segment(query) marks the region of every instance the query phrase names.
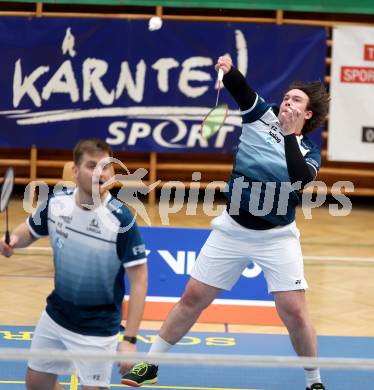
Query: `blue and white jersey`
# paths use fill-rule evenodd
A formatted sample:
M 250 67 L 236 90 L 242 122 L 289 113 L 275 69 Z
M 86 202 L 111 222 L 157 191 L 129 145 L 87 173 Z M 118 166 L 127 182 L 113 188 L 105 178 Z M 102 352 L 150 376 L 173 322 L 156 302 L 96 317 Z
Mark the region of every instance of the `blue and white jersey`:
M 285 225 L 291 223 L 295 218 L 295 209 L 300 200 L 295 187 L 291 186 L 286 160 L 284 140 L 279 121 L 271 106 L 257 95 L 253 106 L 249 109 L 242 112 L 242 131 L 228 187 L 227 196 L 231 201 L 230 212 L 239 207 L 276 225 Z M 317 174 L 321 163 L 320 150 L 307 136 L 299 136 L 298 140 L 300 149 L 308 165 L 312 167 Z
M 76 205 L 74 190 L 66 190 L 52 196 L 29 217 L 26 222 L 33 236 L 38 237 L 49 235 L 54 257 L 55 277 L 55 288 L 48 297 L 46 311 L 54 321 L 67 329 L 82 334 L 97 336 L 108 336 L 118 333 L 121 319 L 121 310 L 124 293 L 124 278 L 125 268 L 141 264 L 146 262 L 145 246 L 133 216 L 124 204 L 109 194 L 99 207 L 92 210 L 84 210 Z

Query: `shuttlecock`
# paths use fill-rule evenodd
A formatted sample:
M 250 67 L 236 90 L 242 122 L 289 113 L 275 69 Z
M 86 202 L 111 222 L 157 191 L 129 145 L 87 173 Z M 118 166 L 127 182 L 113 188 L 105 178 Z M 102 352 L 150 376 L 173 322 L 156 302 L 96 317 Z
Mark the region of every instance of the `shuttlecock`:
M 160 17 L 156 16 L 154 16 L 149 20 L 148 27 L 149 31 L 153 31 L 158 30 L 162 27 L 162 21 Z

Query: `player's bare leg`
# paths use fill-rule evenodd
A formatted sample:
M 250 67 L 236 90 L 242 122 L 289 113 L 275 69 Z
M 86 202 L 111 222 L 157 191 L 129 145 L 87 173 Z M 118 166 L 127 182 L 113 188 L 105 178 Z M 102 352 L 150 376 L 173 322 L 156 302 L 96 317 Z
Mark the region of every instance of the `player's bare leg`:
M 159 334 L 161 338 L 170 344 L 174 344 L 182 338 L 187 333 L 197 320 L 203 310 L 210 305 L 210 304 L 221 290 L 198 281 L 191 277 L 180 300 L 173 308 L 164 322 L 160 330 Z
M 307 308 L 305 297 L 305 293 L 302 289 L 297 291 L 275 292 L 274 294 L 276 307 L 279 315 L 288 330 L 292 344 L 296 352 L 300 356 L 308 356 L 315 357 L 317 354 L 317 348 L 316 335 Z
M 288 330 L 292 344 L 298 356 L 317 357 L 317 341 L 316 334 L 309 315 L 305 298 L 305 290 L 297 290 L 299 291 L 278 292 L 274 294 L 276 306 L 279 314 L 281 318 Z M 325 389 L 321 383 L 320 369 L 312 367 L 305 367 L 305 376 L 308 389 Z
M 197 320 L 202 311 L 212 302 L 221 290 L 198 281 L 191 277 L 179 302 L 173 308 L 161 327 L 160 332 L 151 348 L 150 353 L 155 352 L 160 352 L 160 344 L 163 344 L 164 351 L 170 348 L 185 335 Z M 158 379 L 157 374 L 158 368 L 156 365 L 145 362 L 138 363 L 127 373 L 122 376 L 121 383 L 129 386 L 138 387 L 147 384 L 152 384 L 156 383 Z
M 44 373 L 35 371 L 29 368 L 28 367 L 26 374 L 26 386 L 27 390 L 65 390 L 57 381 L 57 375 L 49 373 Z

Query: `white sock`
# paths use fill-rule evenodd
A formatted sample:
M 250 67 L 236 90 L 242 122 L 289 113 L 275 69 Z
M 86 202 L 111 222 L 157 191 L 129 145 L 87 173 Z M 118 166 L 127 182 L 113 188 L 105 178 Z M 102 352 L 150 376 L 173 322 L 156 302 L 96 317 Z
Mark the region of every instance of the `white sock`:
M 173 346 L 173 345 L 167 342 L 158 335 L 157 335 L 149 351 L 150 355 L 152 353 L 159 353 L 168 352 Z
M 321 383 L 320 370 L 317 368 L 313 369 L 304 369 L 305 376 L 306 382 L 306 386 L 309 387 L 316 383 Z

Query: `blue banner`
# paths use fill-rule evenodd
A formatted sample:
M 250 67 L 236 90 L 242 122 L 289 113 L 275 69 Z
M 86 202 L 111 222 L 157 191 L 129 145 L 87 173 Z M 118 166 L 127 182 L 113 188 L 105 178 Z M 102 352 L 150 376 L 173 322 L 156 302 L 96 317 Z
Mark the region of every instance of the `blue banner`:
M 203 117 L 216 104 L 216 73 L 213 66 L 220 54 L 230 53 L 234 63 L 247 78 L 250 84 L 269 102 L 279 102 L 283 93 L 294 79 L 308 80 L 325 79 L 326 32 L 324 28 L 316 27 L 213 22 L 165 21 L 161 29 L 152 32 L 148 28 L 148 21 L 95 19 L 61 19 L 1 17 L 0 22 L 0 147 L 29 147 L 34 144 L 39 148 L 72 148 L 79 139 L 93 136 L 105 139 L 116 150 L 171 152 L 212 152 L 233 153 L 237 143 L 241 121 L 236 104 L 225 89 L 221 92 L 220 101 L 229 103 L 230 113 L 223 128 L 208 142 L 201 137 L 200 128 Z
M 179 298 L 182 294 L 189 279 L 190 272 L 198 255 L 210 232 L 209 229 L 175 228 L 162 227 L 140 227 L 142 235 L 144 239 L 148 253 L 149 281 L 148 297 Z M 263 273 L 258 265 L 251 263 L 243 273 L 239 280 L 231 291 L 226 291 L 221 293 L 218 298 L 223 299 L 235 300 L 246 301 L 273 301 L 273 297 L 267 293 L 267 288 Z

